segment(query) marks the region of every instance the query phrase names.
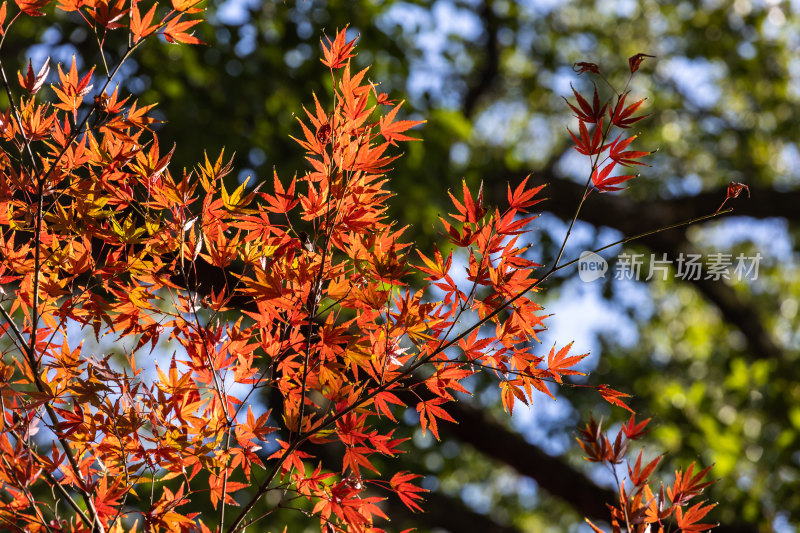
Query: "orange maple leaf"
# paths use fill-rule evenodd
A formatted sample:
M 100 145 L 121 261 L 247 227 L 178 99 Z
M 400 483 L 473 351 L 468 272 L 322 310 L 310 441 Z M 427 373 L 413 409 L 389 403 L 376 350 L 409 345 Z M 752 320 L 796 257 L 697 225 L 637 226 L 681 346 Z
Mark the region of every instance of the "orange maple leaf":
M 137 43 L 155 32 L 161 24 L 152 24 L 155 13 L 157 7 L 157 3 L 152 5 L 143 18 L 139 10 L 138 1 L 133 3 L 130 12 L 130 28 L 133 38 L 133 42 Z
M 323 40 L 322 45 L 324 57 L 321 60 L 323 64 L 333 69 L 337 69 L 345 66 L 347 60 L 354 56 L 352 51 L 358 36 L 347 42 L 346 37 L 347 25 L 337 35 L 333 42 L 326 35 L 327 45 Z
M 584 373 L 569 369 L 589 355 L 585 354 L 570 356 L 566 356 L 573 345 L 573 341 L 556 352 L 554 345 L 549 354 L 547 360 L 549 373 L 558 383 L 562 382 L 561 376 L 568 375 L 585 375 Z

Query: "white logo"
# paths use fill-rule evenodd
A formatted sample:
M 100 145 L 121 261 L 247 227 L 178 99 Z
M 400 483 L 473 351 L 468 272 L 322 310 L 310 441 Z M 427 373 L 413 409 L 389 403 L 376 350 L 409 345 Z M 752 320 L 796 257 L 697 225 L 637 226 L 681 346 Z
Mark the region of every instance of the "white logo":
M 608 269 L 608 264 L 602 257 L 595 253 L 590 251 L 585 251 L 581 253 L 578 263 L 578 271 L 580 279 L 585 282 L 590 282 L 602 277 L 603 279 Z

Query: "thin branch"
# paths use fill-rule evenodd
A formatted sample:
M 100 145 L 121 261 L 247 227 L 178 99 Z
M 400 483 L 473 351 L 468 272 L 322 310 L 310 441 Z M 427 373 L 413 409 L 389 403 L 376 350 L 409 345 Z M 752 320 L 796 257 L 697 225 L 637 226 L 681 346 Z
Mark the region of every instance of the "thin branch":
M 42 473 L 50 486 L 54 488 L 65 500 L 87 527 L 91 528 L 93 524 L 91 520 L 74 500 L 59 481 L 51 474 L 28 443 L 23 440 L 16 430 L 11 429 L 11 434 L 26 447 L 31 455 L 42 468 Z

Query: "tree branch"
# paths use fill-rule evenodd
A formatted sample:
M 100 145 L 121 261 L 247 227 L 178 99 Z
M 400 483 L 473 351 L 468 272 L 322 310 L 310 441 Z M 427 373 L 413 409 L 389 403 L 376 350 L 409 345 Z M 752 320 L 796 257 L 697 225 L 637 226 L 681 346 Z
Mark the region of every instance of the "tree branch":
M 434 491 L 425 494 L 424 513 L 413 513 L 396 498 L 389 497 L 385 502 L 386 512 L 392 519 L 392 524 L 399 527 L 390 529 L 397 532 L 402 528 L 419 528 L 422 523 L 431 529 L 443 528 L 448 531 L 456 533 L 523 533 L 512 525 L 502 524 L 494 520 L 489 516 L 475 511 L 466 505 L 459 499 Z
M 625 195 L 597 194 L 583 207 L 580 218 L 597 225 L 612 227 L 628 235 L 641 231 L 643 227 L 654 227 L 667 226 L 691 218 L 697 214 L 712 211 L 718 207 L 726 197 L 727 186 L 702 192 L 694 196 L 666 199 L 649 199 L 645 201 L 636 201 Z M 786 219 L 792 225 L 800 224 L 800 190 L 781 192 L 769 187 L 750 186 L 751 200 L 742 199 L 729 203 L 735 208 L 733 216 L 763 219 L 777 217 Z M 581 185 L 557 176 L 551 167 L 534 173 L 537 179 L 548 183 L 546 191 L 553 200 L 544 204 L 544 208 L 563 218 L 572 214 L 571 206 L 557 200 L 564 198 L 575 198 L 584 191 Z M 517 183 L 527 175 L 516 171 L 505 172 L 501 169 L 493 176 L 484 176 L 487 182 L 494 184 L 493 199 L 498 202 L 506 202 L 506 182 Z M 609 213 L 615 214 L 610 218 Z
M 727 194 L 725 188 L 705 192 L 692 197 L 642 202 L 637 202 L 624 195 L 594 195 L 583 207 L 579 218 L 594 225 L 614 228 L 627 236 L 636 234 L 649 227 L 664 227 L 692 217 L 697 213 L 708 212 L 718 207 Z M 700 279 L 687 281 L 692 284 L 712 303 L 719 308 L 724 318 L 739 329 L 747 339 L 752 358 L 783 359 L 782 349 L 775 343 L 763 324 L 762 318 L 725 282 Z M 760 218 L 783 216 L 791 222 L 800 223 L 800 211 L 790 205 L 800 205 L 800 190 L 789 193 L 779 193 L 770 188 L 751 188 L 752 195 L 759 201 L 740 201 L 733 205 L 735 216 L 749 216 Z M 559 199 L 572 198 L 583 193 L 583 186 L 555 176 L 551 167 L 535 174 L 540 179 L 548 183 L 547 189 L 551 200 L 543 204 L 542 208 L 565 220 L 573 215 L 572 206 Z M 666 253 L 673 262 L 681 252 L 689 252 L 684 227 L 647 236 L 638 241 L 658 253 Z M 488 183 L 494 183 L 491 193 L 493 202 L 504 202 L 506 197 L 506 181 L 497 176 L 486 179 Z M 518 172 L 509 172 L 505 177 L 513 186 L 526 176 Z
M 520 474 L 534 479 L 540 487 L 552 495 L 561 499 L 582 515 L 593 519 L 606 520 L 610 517 L 606 503 L 615 503 L 617 498 L 614 491 L 600 487 L 585 475 L 572 467 L 563 459 L 549 455 L 536 446 L 529 443 L 519 434 L 508 429 L 486 413 L 462 402 L 447 407 L 449 411 L 459 424 L 446 423 L 442 424 L 442 429 L 460 440 L 469 444 L 488 457 L 510 466 Z

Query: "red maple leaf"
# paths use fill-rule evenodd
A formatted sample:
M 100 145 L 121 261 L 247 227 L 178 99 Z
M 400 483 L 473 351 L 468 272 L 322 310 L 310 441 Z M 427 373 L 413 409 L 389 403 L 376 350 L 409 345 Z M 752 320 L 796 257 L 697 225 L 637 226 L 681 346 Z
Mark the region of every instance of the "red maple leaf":
M 409 483 L 415 479 L 421 478 L 420 475 L 413 474 L 406 471 L 402 471 L 397 473 L 391 478 L 390 485 L 401 500 L 409 509 L 422 512 L 422 508 L 417 503 L 423 499 L 421 493 L 428 492 L 428 490 Z
M 43 85 L 50 70 L 49 65 L 49 56 L 43 65 L 38 72 L 39 73 L 34 74 L 31 61 L 29 59 L 29 66 L 26 74 L 23 78 L 22 72 L 18 72 L 18 77 L 20 85 L 31 94 L 36 94 Z
M 52 1 L 50 0 L 15 0 L 15 2 L 21 11 L 25 13 L 30 16 L 42 16 L 45 14 L 41 11 L 45 7 Z
M 324 58 L 321 59 L 322 63 L 332 69 L 337 69 L 343 67 L 346 63 L 348 59 L 354 56 L 352 51 L 358 36 L 347 42 L 346 37 L 347 25 L 337 35 L 333 42 L 326 35 L 327 45 L 324 41 L 322 44 Z
M 578 93 L 571 84 L 571 88 L 576 98 L 579 108 L 574 106 L 564 97 L 565 102 L 573 111 L 578 119 L 587 123 L 597 123 L 603 117 L 608 106 L 607 101 L 601 105 L 598 90 L 596 86 L 594 88 L 593 100 L 592 105 Z
M 630 397 L 630 395 L 612 389 L 604 384 L 597 387 L 597 390 L 605 400 L 612 404 L 623 408 L 633 413 L 635 412 L 623 402 L 622 398 Z
M 395 116 L 404 102 L 402 101 L 392 109 L 392 110 L 379 120 L 380 130 L 382 136 L 392 145 L 396 145 L 396 141 L 407 141 L 420 140 L 403 134 L 402 133 L 415 126 L 427 122 L 423 120 L 418 121 L 406 120 L 395 121 Z
M 436 439 L 440 441 L 437 422 L 437 417 L 450 422 L 457 423 L 440 405 L 449 401 L 444 398 L 436 398 L 431 400 L 419 402 L 416 408 L 419 413 L 421 426 L 423 434 L 428 426 Z
M 633 164 L 638 165 L 649 166 L 644 163 L 635 160 L 653 153 L 648 151 L 624 151 L 638 136 L 634 135 L 625 139 L 621 139 L 622 135 L 621 133 L 616 139 L 609 144 L 609 158 L 620 165 L 629 166 Z
M 592 182 L 596 188 L 601 192 L 617 191 L 624 188 L 615 186 L 635 177 L 637 177 L 634 175 L 610 176 L 610 175 L 617 163 L 613 161 L 600 170 L 595 169 L 591 177 Z
M 617 103 L 613 108 L 609 107 L 608 112 L 613 124 L 620 128 L 625 129 L 648 116 L 649 115 L 642 115 L 635 117 L 632 116 L 640 106 L 644 103 L 646 99 L 639 100 L 625 107 L 625 101 L 628 93 L 624 93 L 619 99 Z
M 133 38 L 133 42 L 136 43 L 152 34 L 158 29 L 159 23 L 151 24 L 155 15 L 157 4 L 153 4 L 146 14 L 142 18 L 138 6 L 138 2 L 133 2 L 130 13 L 130 28 Z
M 707 531 L 720 525 L 716 523 L 696 523 L 705 517 L 709 511 L 715 507 L 716 503 L 704 505 L 705 502 L 700 502 L 684 512 L 679 506 L 675 511 L 677 524 L 683 533 L 698 533 Z
M 568 356 L 568 353 L 574 343 L 571 342 L 556 353 L 554 345 L 547 358 L 548 369 L 551 375 L 558 383 L 562 382 L 561 376 L 568 375 L 585 375 L 581 372 L 569 369 L 585 358 L 589 354 L 584 354 Z
M 640 451 L 633 469 L 628 465 L 629 478 L 635 486 L 641 486 L 645 484 L 663 457 L 663 455 L 658 456 L 650 462 L 643 468 L 641 465 L 643 451 Z
M 572 131 L 567 129 L 575 144 L 574 148 L 580 153 L 591 156 L 602 152 L 608 145 L 602 145 L 603 132 L 602 129 L 602 118 L 595 128 L 593 135 L 590 136 L 586 124 L 583 120 L 579 121 L 579 129 L 580 139 Z

